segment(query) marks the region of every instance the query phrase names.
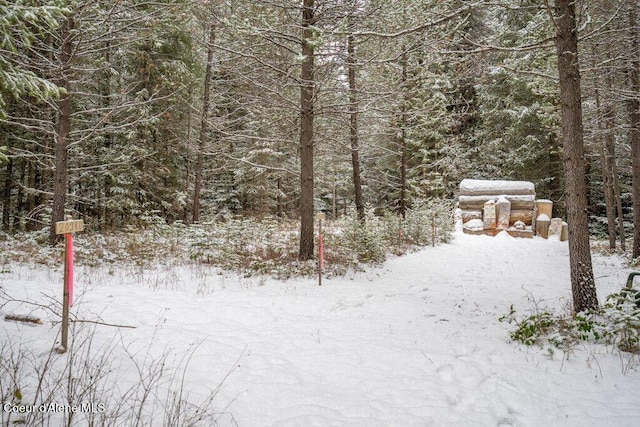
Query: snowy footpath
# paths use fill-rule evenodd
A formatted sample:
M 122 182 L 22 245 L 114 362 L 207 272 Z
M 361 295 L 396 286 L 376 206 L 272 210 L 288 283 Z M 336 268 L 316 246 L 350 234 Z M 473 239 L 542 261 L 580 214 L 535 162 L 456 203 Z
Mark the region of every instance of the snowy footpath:
M 571 300 L 567 244 L 555 240 L 515 239 L 503 234 L 494 238 L 456 234 L 454 242 L 392 259 L 379 267 L 324 280 L 321 288 L 312 278 L 281 281 L 259 278 L 243 278 L 203 266 L 158 266 L 151 268 L 79 267 L 76 275 L 77 301 L 71 312 L 82 318 L 99 318 L 106 323 L 136 326 L 132 329 L 95 326 L 101 340 L 110 340 L 116 333 L 119 341 L 159 354 L 167 349 L 193 352 L 184 381 L 194 401 L 225 380 L 212 403 L 221 410 L 220 425 L 267 426 L 640 426 L 640 368 L 628 369 L 627 360 L 614 348 L 581 343 L 568 354 L 509 342 L 510 325 L 497 320 L 513 307 L 522 317 L 537 307 L 560 312 Z M 17 264 L 0 276 L 0 285 L 15 298 L 37 300 L 44 294 L 54 296 L 61 294 L 61 272 Z M 593 256 L 599 300 L 622 287 L 629 271 L 617 257 Z M 37 339 L 43 347 L 53 345 L 57 328 L 2 321 L 1 341 Z M 21 309 L 13 303 L 3 307 L 1 315 Z

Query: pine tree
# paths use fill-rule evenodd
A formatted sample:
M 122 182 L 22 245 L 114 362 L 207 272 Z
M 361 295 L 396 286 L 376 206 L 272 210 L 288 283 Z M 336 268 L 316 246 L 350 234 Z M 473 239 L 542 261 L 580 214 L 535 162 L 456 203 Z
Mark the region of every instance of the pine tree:
M 0 0 L 0 35 L 0 49 L 3 53 L 0 57 L 0 121 L 7 119 L 7 97 L 19 98 L 29 96 L 41 101 L 59 96 L 63 93 L 62 89 L 49 79 L 38 75 L 27 67 L 19 60 L 19 51 L 29 49 L 40 33 L 52 31 L 59 26 L 59 22 L 70 10 L 54 5 L 34 6 L 17 1 Z
M 551 19 L 556 28 L 556 43 L 558 59 L 559 85 L 559 95 L 561 106 L 565 180 L 567 200 L 567 217 L 569 225 L 569 240 L 570 264 L 574 309 L 577 312 L 588 310 L 597 310 L 598 304 L 591 260 L 586 196 L 587 192 L 585 177 L 580 77 L 578 57 L 578 32 L 575 3 L 571 0 L 557 0 L 555 6 L 555 15 Z

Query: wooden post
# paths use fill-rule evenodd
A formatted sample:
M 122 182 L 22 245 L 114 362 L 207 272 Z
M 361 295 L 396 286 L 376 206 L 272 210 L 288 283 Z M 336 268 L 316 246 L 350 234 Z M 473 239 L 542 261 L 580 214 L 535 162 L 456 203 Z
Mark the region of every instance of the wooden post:
M 496 204 L 497 208 L 497 224 L 496 226 L 498 230 L 505 230 L 509 229 L 510 216 L 511 210 L 511 202 L 504 197 L 500 196 Z
M 561 234 L 562 224 L 563 222 L 561 218 L 552 218 L 550 223 L 548 235 L 551 236 L 558 236 L 559 239 Z
M 553 201 L 546 199 L 537 199 L 535 202 L 535 206 L 534 213 L 536 220 L 535 230 L 535 234 L 541 235 L 543 231 L 538 229 L 537 219 L 541 216 L 546 217 L 549 221 L 552 217 L 553 205 Z M 549 223 L 545 232 L 544 238 L 548 238 L 548 227 Z M 546 227 L 543 223 L 541 227 Z
M 550 223 L 551 221 L 549 217 L 545 214 L 540 214 L 542 215 L 539 215 L 536 221 L 537 234 L 547 240 L 548 236 Z
M 562 241 L 563 242 L 568 240 L 568 225 L 567 223 L 563 221 L 562 224 L 560 236 L 560 241 Z
M 552 217 L 553 203 L 551 200 L 543 199 L 538 199 L 535 203 L 537 210 L 537 215 L 546 215 L 550 220 Z
M 495 229 L 497 224 L 497 219 L 496 214 L 497 208 L 494 200 L 489 200 L 484 203 L 482 216 L 484 227 L 484 229 Z
M 68 346 L 69 307 L 72 303 L 73 283 L 73 233 L 84 230 L 84 224 L 82 220 L 72 220 L 68 216 L 66 221 L 62 221 L 56 222 L 55 227 L 56 234 L 64 234 L 65 238 L 64 273 L 62 315 L 61 346 L 59 350 L 60 353 L 66 353 Z
M 61 343 L 60 353 L 66 352 L 68 347 L 68 338 L 69 316 L 69 286 L 68 286 L 70 274 L 69 268 L 68 247 L 68 242 L 67 237 L 70 234 L 65 234 L 65 244 L 64 267 L 63 292 L 62 310 Z

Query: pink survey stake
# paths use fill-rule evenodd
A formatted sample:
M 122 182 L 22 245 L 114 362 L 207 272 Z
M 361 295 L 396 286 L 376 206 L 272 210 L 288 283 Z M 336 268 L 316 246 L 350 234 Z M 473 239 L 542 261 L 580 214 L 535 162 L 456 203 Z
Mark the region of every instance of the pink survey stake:
M 73 281 L 74 277 L 74 273 L 73 269 L 74 263 L 73 238 L 73 234 L 70 233 L 65 235 L 66 245 L 67 279 L 67 290 L 69 298 L 68 303 L 70 308 L 73 304 L 73 291 L 74 285 Z
M 319 250 L 320 264 L 323 269 L 325 265 L 324 248 L 323 237 L 321 233 L 319 236 Z

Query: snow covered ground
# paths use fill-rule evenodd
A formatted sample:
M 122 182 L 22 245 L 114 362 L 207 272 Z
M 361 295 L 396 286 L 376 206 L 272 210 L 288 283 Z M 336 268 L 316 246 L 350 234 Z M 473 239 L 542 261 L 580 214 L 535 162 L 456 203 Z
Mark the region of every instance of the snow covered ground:
M 581 343 L 569 354 L 509 342 L 510 325 L 498 321 L 513 306 L 522 316 L 537 307 L 559 311 L 571 300 L 567 244 L 556 240 L 516 239 L 501 234 L 494 238 L 457 234 L 451 244 L 423 250 L 385 262 L 384 266 L 324 280 L 322 288 L 312 279 L 281 281 L 262 278 L 243 278 L 204 266 L 162 265 L 152 269 L 101 267 L 79 267 L 76 272 L 77 300 L 71 312 L 80 318 L 136 327 L 132 329 L 96 326 L 96 339 L 106 342 L 115 338 L 133 354 L 161 354 L 168 349 L 191 356 L 184 381 L 193 401 L 202 398 L 229 374 L 212 402 L 220 410 L 220 425 L 268 426 L 640 426 L 640 374 L 637 369 L 627 370 L 629 359 L 612 348 Z M 62 273 L 30 265 L 11 265 L 0 276 L 0 286 L 14 298 L 46 303 L 45 295 L 60 297 Z M 54 345 L 58 328 L 2 321 L 0 341 L 25 342 L 44 351 Z M 621 288 L 629 272 L 618 257 L 593 256 L 599 299 Z M 0 313 L 47 314 L 13 301 L 2 308 Z M 130 372 L 123 381 L 136 381 L 136 373 Z

